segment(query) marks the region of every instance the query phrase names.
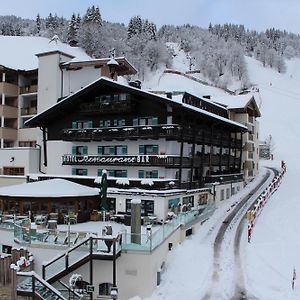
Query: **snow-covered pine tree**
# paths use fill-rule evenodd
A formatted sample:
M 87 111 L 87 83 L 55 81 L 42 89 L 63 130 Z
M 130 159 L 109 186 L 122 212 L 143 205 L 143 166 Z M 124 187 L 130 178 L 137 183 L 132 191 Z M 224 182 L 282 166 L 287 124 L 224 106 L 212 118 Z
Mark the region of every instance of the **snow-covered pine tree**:
M 135 35 L 140 35 L 142 33 L 143 29 L 143 24 L 142 20 L 140 16 L 135 16 L 131 18 L 128 25 L 127 38 L 129 39 L 133 37 Z
M 77 23 L 77 19 L 75 13 L 73 13 L 70 21 L 69 21 L 67 33 L 67 39 L 69 44 L 74 46 L 75 45 L 76 45 L 78 41 L 77 40 L 77 29 L 78 31 Z
M 35 25 L 36 23 L 36 32 L 39 36 L 39 34 L 41 30 L 41 19 L 39 14 L 37 14 L 36 20 Z

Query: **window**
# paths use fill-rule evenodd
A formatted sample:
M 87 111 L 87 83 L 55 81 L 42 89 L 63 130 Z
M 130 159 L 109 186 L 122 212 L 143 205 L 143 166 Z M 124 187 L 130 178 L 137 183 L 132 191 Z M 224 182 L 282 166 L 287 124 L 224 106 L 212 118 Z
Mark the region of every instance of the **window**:
M 101 155 L 127 155 L 127 145 L 120 145 L 116 146 L 98 146 L 98 154 Z
M 191 204 L 191 206 L 194 206 L 194 196 L 187 196 L 182 198 L 184 199 L 182 200 L 183 204 L 187 204 L 185 205 Z
M 88 174 L 88 170 L 86 169 L 72 168 L 72 175 L 74 175 L 87 176 Z
M 36 147 L 36 141 L 19 141 L 19 147 Z
M 125 126 L 125 119 L 114 119 L 113 122 L 113 126 L 117 127 L 124 126 Z
M 221 201 L 225 199 L 225 193 L 223 189 L 220 191 L 220 199 Z
M 72 155 L 87 155 L 88 153 L 88 146 L 73 146 L 72 149 Z
M 141 200 L 141 215 L 153 215 L 154 213 L 154 201 L 152 200 Z M 131 214 L 131 200 L 133 199 L 126 199 L 126 212 L 127 214 Z
M 178 198 L 174 198 L 176 199 L 169 199 L 168 202 L 168 207 L 169 209 L 173 207 L 178 206 L 180 202 L 180 199 Z
M 159 154 L 159 146 L 157 145 L 139 145 L 139 155 L 155 155 Z
M 80 129 L 93 128 L 93 122 L 91 121 L 74 121 L 76 122 L 72 122 L 72 128 L 75 129 Z
M 143 170 L 139 170 L 138 173 L 138 177 L 141 178 L 158 178 L 158 170 L 151 170 L 147 171 Z
M 127 170 L 109 170 L 108 173 L 109 176 L 112 177 L 127 177 Z
M 230 190 L 228 187 L 226 190 L 226 198 L 227 200 L 230 196 Z
M 17 167 L 3 167 L 3 175 L 14 175 L 19 176 L 24 175 L 24 168 L 20 167 L 21 168 Z
M 134 118 L 133 121 L 132 125 L 134 126 L 138 126 L 138 125 L 142 126 L 147 125 L 157 125 L 158 123 L 158 117 L 157 117 L 149 116 L 151 117 L 146 117 Z
M 111 283 L 102 283 L 100 284 L 99 285 L 99 296 L 110 296 L 110 290 L 112 286 L 113 288 L 113 284 Z

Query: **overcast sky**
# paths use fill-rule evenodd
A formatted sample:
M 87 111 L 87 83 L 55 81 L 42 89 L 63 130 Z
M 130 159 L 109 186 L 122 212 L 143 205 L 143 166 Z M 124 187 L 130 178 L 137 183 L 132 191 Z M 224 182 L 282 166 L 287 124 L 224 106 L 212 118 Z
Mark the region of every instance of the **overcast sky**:
M 109 21 L 123 23 L 127 25 L 130 18 L 135 15 L 139 15 L 143 18 L 147 18 L 152 21 L 159 27 L 164 24 L 182 25 L 187 23 L 204 27 L 208 27 L 208 24 L 225 23 L 243 24 L 246 28 L 253 29 L 260 31 L 273 27 L 290 31 L 296 33 L 300 33 L 300 0 L 100 0 L 96 1 L 88 0 L 11 0 L 1 2 L 0 15 L 14 15 L 34 19 L 39 12 L 42 17 L 46 17 L 51 12 L 69 19 L 73 12 L 83 15 L 86 11 L 87 7 L 92 5 L 99 6 L 103 19 Z

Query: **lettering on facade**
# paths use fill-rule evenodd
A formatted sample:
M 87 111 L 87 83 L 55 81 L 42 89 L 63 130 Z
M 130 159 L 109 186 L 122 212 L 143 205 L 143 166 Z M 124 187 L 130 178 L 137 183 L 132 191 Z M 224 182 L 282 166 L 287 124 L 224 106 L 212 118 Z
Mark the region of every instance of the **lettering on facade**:
M 79 155 L 64 155 L 63 158 L 63 164 L 110 164 L 125 163 L 129 164 L 142 163 L 150 163 L 150 160 L 148 155 L 131 156 L 99 156 L 83 155 L 85 156 Z

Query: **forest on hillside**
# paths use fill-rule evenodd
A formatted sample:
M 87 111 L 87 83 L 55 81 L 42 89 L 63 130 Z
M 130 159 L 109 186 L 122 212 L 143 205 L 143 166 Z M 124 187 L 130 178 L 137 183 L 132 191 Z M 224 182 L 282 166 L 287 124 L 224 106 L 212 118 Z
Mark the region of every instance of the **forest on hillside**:
M 42 18 L 38 14 L 35 20 L 25 19 L 15 16 L 0 16 L 0 34 L 14 36 L 39 36 L 51 38 L 56 34 L 62 42 L 82 47 L 91 56 L 97 58 L 110 56 L 113 48 L 116 56 L 125 56 L 138 70 L 138 77 L 143 80 L 146 73 L 153 72 L 161 68 L 172 68 L 172 57 L 175 55 L 172 48 L 167 46 L 169 42 L 177 43 L 186 54 L 190 62 L 190 70 L 199 70 L 205 78 L 215 85 L 225 88 L 233 78 L 240 81 L 243 88 L 249 85 L 245 55 L 254 57 L 266 67 L 274 68 L 281 73 L 285 72 L 285 59 L 290 59 L 300 55 L 300 36 L 273 28 L 260 32 L 245 29 L 243 25 L 225 24 L 210 25 L 207 29 L 187 24 L 182 26 L 164 25 L 158 30 L 154 23 L 139 16 L 133 16 L 127 25 L 105 21 L 101 18 L 101 12 L 99 7 L 92 6 L 87 8 L 86 12 L 83 16 L 73 13 L 69 20 L 50 13 L 46 18 Z

